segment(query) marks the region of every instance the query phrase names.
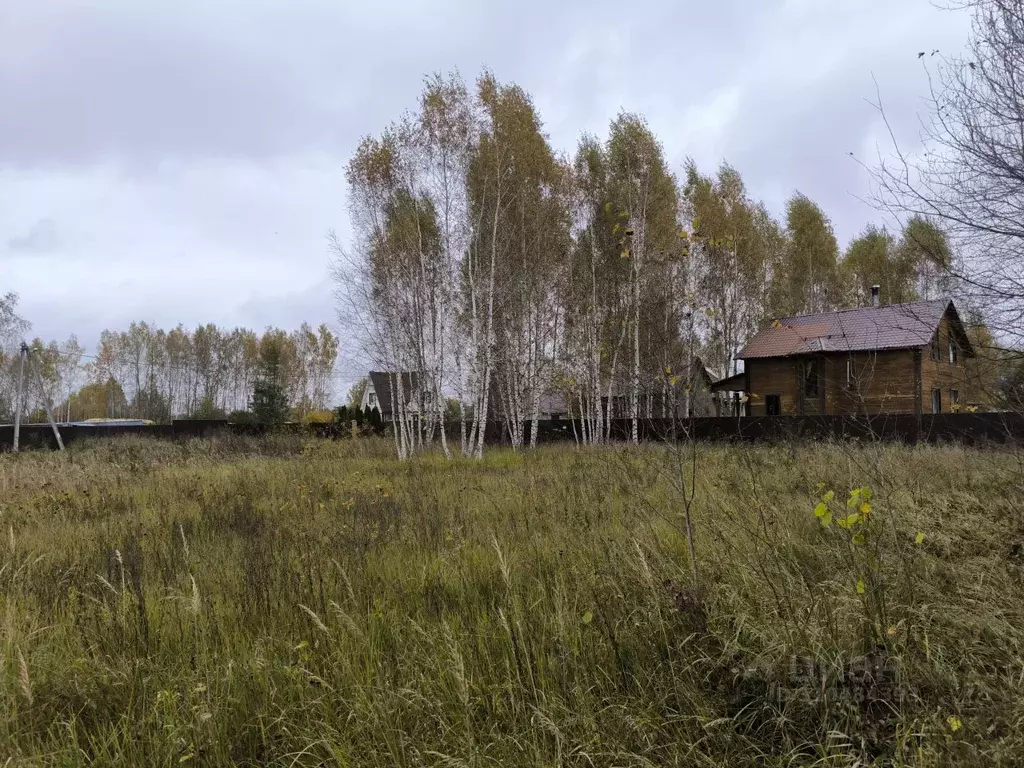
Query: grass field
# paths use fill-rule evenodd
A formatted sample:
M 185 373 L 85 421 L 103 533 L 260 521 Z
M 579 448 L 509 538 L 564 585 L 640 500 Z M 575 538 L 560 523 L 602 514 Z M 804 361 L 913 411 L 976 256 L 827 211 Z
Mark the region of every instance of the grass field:
M 481 462 L 426 456 L 399 465 L 385 441 L 300 444 L 285 439 L 182 444 L 113 440 L 61 454 L 0 455 L 0 765 L 589 766 L 1018 765 L 1024 763 L 1024 466 L 1020 455 L 955 448 L 854 447 L 815 445 L 748 448 L 700 447 L 696 459 L 658 447 L 578 451 L 565 446 L 523 454 L 492 452 Z M 698 583 L 688 555 L 684 514 L 690 493 Z

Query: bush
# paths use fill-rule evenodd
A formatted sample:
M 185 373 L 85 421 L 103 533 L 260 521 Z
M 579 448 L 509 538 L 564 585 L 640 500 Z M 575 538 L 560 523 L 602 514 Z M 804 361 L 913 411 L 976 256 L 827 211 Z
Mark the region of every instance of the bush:
M 310 425 L 321 425 L 334 423 L 335 419 L 335 413 L 331 411 L 313 411 L 304 415 L 303 423 Z
M 254 415 L 251 411 L 245 410 L 236 410 L 227 415 L 228 422 L 233 424 L 250 425 L 256 424 L 256 420 Z

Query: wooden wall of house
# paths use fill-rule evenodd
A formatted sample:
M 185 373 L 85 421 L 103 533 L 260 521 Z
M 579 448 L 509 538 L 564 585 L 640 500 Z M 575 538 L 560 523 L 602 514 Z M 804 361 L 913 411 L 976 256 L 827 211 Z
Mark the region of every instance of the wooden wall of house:
M 828 387 L 828 413 L 842 415 L 870 415 L 890 413 L 914 414 L 918 412 L 921 389 L 914 350 L 904 349 L 831 356 L 828 361 L 829 378 Z M 848 382 L 847 365 L 851 360 L 853 364 L 852 379 Z
M 751 416 L 766 416 L 766 396 L 770 394 L 780 395 L 781 414 L 790 415 L 797 414 L 799 370 L 797 358 L 769 358 L 745 361 L 745 369 L 748 374 L 748 411 Z
M 949 347 L 951 339 L 955 343 L 962 344 L 962 340 L 956 338 L 956 334 L 952 334 L 948 317 L 944 317 L 940 324 L 934 344 L 922 351 L 922 368 L 923 412 L 931 414 L 933 390 L 937 388 L 941 391 L 941 413 L 951 413 L 953 402 L 952 393 L 953 389 L 958 393 L 960 406 L 977 405 L 984 411 L 987 398 L 977 374 L 978 360 L 965 357 L 960 345 L 955 365 L 949 362 Z
M 914 351 L 908 349 L 866 353 L 822 355 L 817 357 L 819 369 L 819 394 L 811 398 L 804 394 L 803 366 L 808 357 L 747 360 L 746 365 L 750 375 L 750 413 L 755 416 L 766 415 L 766 396 L 776 394 L 780 396 L 782 415 L 811 415 L 909 413 L 917 413 L 921 388 Z M 854 379 L 847 384 L 847 362 L 852 360 Z

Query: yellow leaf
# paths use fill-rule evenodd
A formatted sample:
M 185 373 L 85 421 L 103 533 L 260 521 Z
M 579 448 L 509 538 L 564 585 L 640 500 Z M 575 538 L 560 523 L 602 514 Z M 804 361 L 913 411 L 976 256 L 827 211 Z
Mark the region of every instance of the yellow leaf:
M 955 733 L 963 727 L 961 719 L 955 715 L 950 715 L 947 719 L 947 723 L 951 731 Z
M 859 513 L 855 512 L 845 518 L 838 521 L 839 526 L 844 529 L 848 529 L 860 521 L 861 517 Z
M 681 378 L 679 375 L 674 375 L 670 377 L 669 382 L 671 386 L 674 386 L 678 384 Z
M 835 495 L 833 490 L 828 490 L 822 498 L 824 502 L 828 503 L 833 501 Z
M 856 589 L 857 593 L 863 595 L 866 590 L 866 586 L 864 581 L 861 578 L 856 585 Z
M 866 537 L 864 531 L 859 531 L 852 537 L 852 543 L 857 546 L 863 546 L 866 542 Z
M 814 513 L 817 518 L 822 518 L 828 510 L 828 508 L 824 502 L 819 502 L 814 509 Z
M 863 516 L 867 516 L 871 511 L 871 505 L 867 502 L 862 502 L 859 508 L 860 512 Z
M 926 537 L 923 532 L 917 532 L 915 539 L 915 544 L 920 545 L 923 543 Z

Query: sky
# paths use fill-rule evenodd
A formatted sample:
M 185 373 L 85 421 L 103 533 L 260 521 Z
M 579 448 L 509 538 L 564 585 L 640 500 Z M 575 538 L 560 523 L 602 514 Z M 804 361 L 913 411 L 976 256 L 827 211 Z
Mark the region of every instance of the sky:
M 902 148 L 914 149 L 928 80 L 919 51 L 957 54 L 966 43 L 970 20 L 963 12 L 940 10 L 928 0 L 661 0 L 522 0 L 507 2 L 400 0 L 372 3 L 341 0 L 90 0 L 1 0 L 0 5 L 0 294 L 13 289 L 35 335 L 63 340 L 73 333 L 90 349 L 103 328 L 119 329 L 138 319 L 166 327 L 212 323 L 260 329 L 335 322 L 326 236 L 331 229 L 349 239 L 344 167 L 361 136 L 378 132 L 416 102 L 425 74 L 458 70 L 470 82 L 484 67 L 531 92 L 555 149 L 571 153 L 583 131 L 602 136 L 621 109 L 644 114 L 675 171 L 691 156 L 706 173 L 727 161 L 741 172 L 751 195 L 780 216 L 786 199 L 797 189 L 819 203 L 830 217 L 842 245 L 880 215 L 862 200 L 870 193 L 868 165 L 891 145 L 875 102 L 879 93 Z

